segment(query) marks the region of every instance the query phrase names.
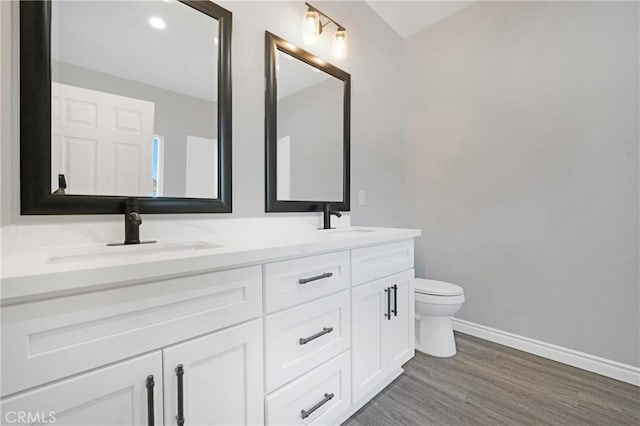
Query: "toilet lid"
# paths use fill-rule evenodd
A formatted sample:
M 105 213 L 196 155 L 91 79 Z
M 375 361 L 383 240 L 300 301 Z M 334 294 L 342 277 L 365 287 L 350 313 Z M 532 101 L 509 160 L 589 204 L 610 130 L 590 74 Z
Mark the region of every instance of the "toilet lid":
M 444 296 L 452 296 L 459 295 L 463 294 L 463 289 L 459 286 L 451 283 L 440 281 L 427 279 L 423 279 L 417 278 L 415 281 L 415 291 L 418 293 L 433 295 Z

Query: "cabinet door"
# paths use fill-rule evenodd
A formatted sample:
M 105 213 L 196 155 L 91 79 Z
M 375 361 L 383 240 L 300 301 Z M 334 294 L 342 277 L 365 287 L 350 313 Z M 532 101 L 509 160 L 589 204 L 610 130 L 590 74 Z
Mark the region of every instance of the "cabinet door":
M 386 367 L 389 374 L 401 367 L 401 366 L 415 355 L 415 325 L 414 280 L 414 269 L 391 276 L 386 279 L 386 286 L 391 288 L 391 303 L 392 315 L 390 320 L 384 321 L 382 353 L 383 363 Z
M 382 346 L 383 330 L 386 326 L 385 322 L 389 320 L 385 316 L 387 305 L 385 289 L 387 280 L 380 280 L 352 289 L 352 347 L 353 401 L 356 402 L 376 387 L 385 376 L 385 368 L 381 350 Z
M 175 370 L 182 364 L 182 386 L 183 416 L 185 425 L 254 425 L 263 423 L 263 393 L 262 320 L 260 319 L 245 324 L 207 335 L 167 348 L 163 350 L 165 411 L 165 425 L 176 425 L 178 412 L 178 395 L 179 381 Z
M 2 419 L 8 423 L 46 424 L 87 426 L 100 425 L 137 425 L 162 424 L 162 357 L 159 351 L 150 354 L 38 388 L 15 397 L 10 397 L 1 403 Z M 153 375 L 155 385 L 151 394 L 147 389 L 146 380 L 149 375 Z M 148 402 L 152 395 L 154 419 L 148 417 Z

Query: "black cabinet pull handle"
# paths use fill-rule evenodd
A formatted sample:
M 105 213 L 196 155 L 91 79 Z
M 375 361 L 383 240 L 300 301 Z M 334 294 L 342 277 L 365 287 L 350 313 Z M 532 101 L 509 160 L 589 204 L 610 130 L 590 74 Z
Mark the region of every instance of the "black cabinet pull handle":
M 147 400 L 148 422 L 148 426 L 154 426 L 154 387 L 155 383 L 153 374 L 146 377 Z
M 177 404 L 178 412 L 176 417 L 177 425 L 179 426 L 183 426 L 185 422 L 183 402 L 184 402 L 183 389 L 183 380 L 184 372 L 183 365 L 179 364 L 175 370 L 177 378 Z
M 328 272 L 319 275 L 307 278 L 302 278 L 298 280 L 299 284 L 302 285 L 307 284 L 307 283 L 323 279 L 332 277 L 334 273 Z
M 394 295 L 394 308 L 392 312 L 393 312 L 394 316 L 397 316 L 398 311 L 397 310 L 397 293 L 398 287 L 397 285 L 393 285 Z
M 333 398 L 334 398 L 334 394 L 332 393 L 325 393 L 323 399 L 308 410 L 302 409 L 301 412 L 301 417 L 302 419 L 306 419 L 308 417 L 312 414 L 322 406 L 328 402 Z
M 324 327 L 323 330 L 309 337 L 305 338 L 300 338 L 299 340 L 299 344 L 302 345 L 309 343 L 309 342 L 318 338 L 326 334 L 330 333 L 334 330 L 333 327 Z
M 386 294 L 387 298 L 387 312 L 385 313 L 385 317 L 389 320 L 391 320 L 391 287 L 389 287 L 384 290 Z

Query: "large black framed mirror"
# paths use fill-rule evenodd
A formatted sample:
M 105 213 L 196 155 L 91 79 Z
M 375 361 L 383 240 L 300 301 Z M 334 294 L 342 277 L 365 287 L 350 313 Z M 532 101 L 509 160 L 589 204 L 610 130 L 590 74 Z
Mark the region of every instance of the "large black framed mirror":
M 329 202 L 333 210 L 350 211 L 350 74 L 283 39 L 267 31 L 265 35 L 266 113 L 265 129 L 266 151 L 266 212 L 305 212 L 322 211 L 323 204 Z
M 20 166 L 22 214 L 115 214 L 124 212 L 126 199 L 136 198 L 140 213 L 222 213 L 232 211 L 231 162 L 231 39 L 232 13 L 208 0 L 87 1 L 82 2 L 48 0 L 20 2 Z

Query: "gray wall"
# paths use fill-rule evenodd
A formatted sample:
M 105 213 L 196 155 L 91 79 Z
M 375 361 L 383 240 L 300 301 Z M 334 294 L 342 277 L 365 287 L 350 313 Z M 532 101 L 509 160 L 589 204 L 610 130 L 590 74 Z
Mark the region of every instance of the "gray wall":
M 405 52 L 408 87 L 408 168 L 410 225 L 424 230 L 416 247 L 417 274 L 450 281 L 463 285 L 467 300 L 458 316 L 463 319 L 633 365 L 640 366 L 638 157 L 639 125 L 639 56 L 638 3 L 582 2 L 477 2 L 421 33 L 408 39 Z
M 343 117 L 344 83 L 340 80 L 331 77 L 326 80 L 292 94 L 278 101 L 278 138 L 290 136 L 291 149 L 291 200 L 324 201 L 343 201 L 343 152 L 344 146 Z
M 56 61 L 52 62 L 52 79 L 61 83 L 149 101 L 155 102 L 154 132 L 164 137 L 164 196 L 184 197 L 186 185 L 186 136 L 195 136 L 213 139 L 217 139 L 217 112 L 216 103 L 175 92 L 67 63 Z
M 316 45 L 305 48 L 352 74 L 352 125 L 351 129 L 352 155 L 352 222 L 358 224 L 401 226 L 406 224 L 403 172 L 404 150 L 404 98 L 402 90 L 402 53 L 403 40 L 363 2 L 323 2 L 322 9 L 349 29 L 349 58 L 340 61 L 331 58 L 331 31 L 327 31 Z M 233 48 L 232 52 L 233 80 L 233 217 L 264 216 L 264 31 L 269 30 L 303 47 L 301 28 L 302 16 L 306 9 L 303 2 L 222 1 L 218 3 L 233 12 Z M 12 194 L 2 193 L 2 204 L 13 212 L 11 221 L 33 223 L 86 221 L 89 217 L 23 217 L 19 216 L 18 133 L 13 125 L 15 135 L 10 138 L 2 137 L 2 145 L 13 149 L 10 185 Z M 17 2 L 13 2 L 14 58 L 13 63 L 3 64 L 2 75 L 4 79 L 6 68 L 16 67 L 17 39 L 15 32 L 18 23 Z M 366 206 L 357 206 L 357 191 L 366 190 Z M 15 77 L 11 83 L 16 107 L 18 81 Z M 94 215 L 93 219 L 120 221 L 120 217 L 99 218 Z M 14 107 L 12 119 L 17 123 L 18 111 Z M 197 215 L 215 218 L 222 215 Z
M 234 87 L 234 210 L 238 215 L 253 216 L 264 214 L 264 65 L 264 31 L 268 30 L 338 66 L 352 75 L 351 135 L 351 160 L 352 174 L 351 215 L 352 223 L 360 225 L 402 226 L 406 223 L 403 173 L 404 149 L 404 96 L 402 90 L 402 76 L 403 40 L 363 2 L 322 2 L 322 10 L 346 27 L 349 33 L 349 57 L 341 62 L 331 57 L 331 29 L 327 31 L 314 46 L 305 46 L 302 41 L 301 22 L 305 9 L 304 2 L 225 2 L 219 3 L 234 13 L 233 45 Z M 357 205 L 357 192 L 361 189 L 366 191 L 366 206 Z M 395 210 L 388 206 L 399 206 Z

